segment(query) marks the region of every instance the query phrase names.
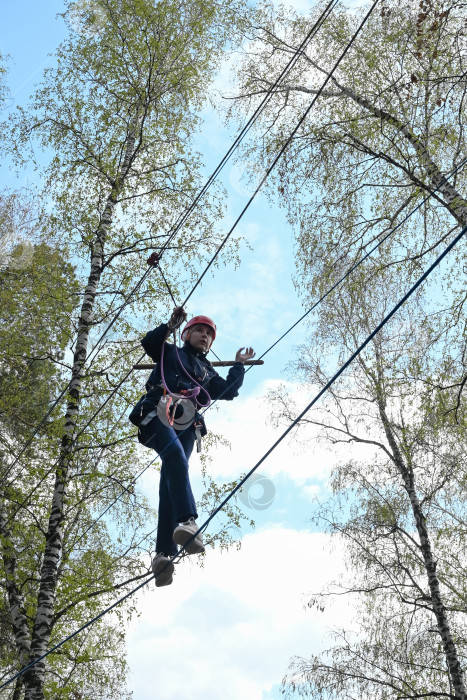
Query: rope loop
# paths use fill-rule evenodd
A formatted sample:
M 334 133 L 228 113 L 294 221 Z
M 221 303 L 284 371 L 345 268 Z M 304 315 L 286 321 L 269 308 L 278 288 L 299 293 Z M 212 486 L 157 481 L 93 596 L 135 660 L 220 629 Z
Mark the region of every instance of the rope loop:
M 179 365 L 185 374 L 195 385 L 193 389 L 185 390 L 178 394 L 170 390 L 166 383 L 163 364 L 164 364 L 164 352 L 166 341 L 164 341 L 162 348 L 160 361 L 162 385 L 164 392 L 168 394 L 175 399 L 188 399 L 192 400 L 197 408 L 207 408 L 211 402 L 211 398 L 207 390 L 200 384 L 189 374 L 184 366 L 179 354 L 177 345 L 174 342 L 175 351 Z M 203 391 L 207 398 L 207 403 L 201 403 L 197 397 Z

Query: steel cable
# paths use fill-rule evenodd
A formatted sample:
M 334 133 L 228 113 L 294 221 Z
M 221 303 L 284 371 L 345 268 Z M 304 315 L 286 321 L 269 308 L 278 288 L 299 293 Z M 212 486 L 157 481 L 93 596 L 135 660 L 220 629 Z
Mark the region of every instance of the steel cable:
M 166 242 L 159 251 L 159 257 L 163 254 L 174 237 L 182 227 L 216 178 L 249 131 L 282 80 L 293 67 L 306 45 L 314 36 L 340 0 L 331 0 L 328 4 L 305 38 L 256 109 L 254 113 L 240 132 L 227 152 L 186 211 L 180 216 Z M 31 443 L 38 432 L 70 387 L 73 381 L 73 377 L 55 400 L 17 455 L 0 482 L 1 486 L 15 465 Z M 106 328 L 94 346 L 86 359 L 87 363 L 105 337 L 133 296 L 141 286 L 152 270 L 151 266 L 142 276 L 128 296 L 114 318 Z M 166 286 L 168 286 L 161 270 L 160 270 Z
M 169 564 L 176 561 L 184 554 L 187 544 L 205 529 L 216 515 L 220 512 L 232 497 L 239 491 L 249 478 L 307 413 L 338 379 L 348 367 L 379 332 L 391 319 L 399 309 L 411 296 L 463 237 L 467 231 L 467 225 L 461 231 L 411 287 L 408 291 L 368 336 L 340 367 L 332 377 L 292 422 L 261 458 L 240 481 L 228 495 L 214 510 L 177 554 L 170 558 L 164 569 L 160 570 L 159 576 Z M 104 616 L 122 602 L 135 593 L 155 577 L 152 573 L 147 579 L 82 626 L 42 655 L 33 661 L 0 686 L 0 689 L 4 688 L 29 669 L 55 651 L 82 631 Z

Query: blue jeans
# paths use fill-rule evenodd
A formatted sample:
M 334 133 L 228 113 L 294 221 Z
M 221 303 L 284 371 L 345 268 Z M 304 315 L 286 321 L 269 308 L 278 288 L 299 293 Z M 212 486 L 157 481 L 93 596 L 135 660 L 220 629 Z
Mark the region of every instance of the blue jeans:
M 162 463 L 159 490 L 159 504 L 156 549 L 158 553 L 162 552 L 169 557 L 177 553 L 177 548 L 172 538 L 174 530 L 178 523 L 187 521 L 190 517 L 197 518 L 198 516 L 188 474 L 188 461 L 191 455 L 196 437 L 193 426 L 179 433 L 161 422 L 157 416 L 151 420 L 149 424 L 141 428 L 140 442 L 153 449 L 159 454 Z

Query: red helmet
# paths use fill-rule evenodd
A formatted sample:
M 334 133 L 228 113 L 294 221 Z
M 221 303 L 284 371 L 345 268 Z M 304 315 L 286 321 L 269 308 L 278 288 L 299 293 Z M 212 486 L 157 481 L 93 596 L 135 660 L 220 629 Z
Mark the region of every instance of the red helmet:
M 182 340 L 184 341 L 188 339 L 186 334 L 189 328 L 198 324 L 203 324 L 208 326 L 212 329 L 213 333 L 213 342 L 216 337 L 216 326 L 213 320 L 209 317 L 202 315 L 193 317 L 190 321 L 188 321 L 183 330 L 181 336 Z

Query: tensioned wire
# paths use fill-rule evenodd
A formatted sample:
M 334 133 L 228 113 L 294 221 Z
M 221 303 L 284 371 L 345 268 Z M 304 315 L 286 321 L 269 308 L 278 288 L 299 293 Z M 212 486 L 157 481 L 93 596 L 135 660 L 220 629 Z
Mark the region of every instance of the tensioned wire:
M 429 199 L 429 195 L 423 199 L 421 203 L 406 216 L 395 228 L 390 230 L 386 236 L 382 239 L 361 259 L 350 268 L 345 275 L 338 280 L 316 303 L 272 345 L 261 355 L 259 359 L 263 357 L 273 348 L 294 328 L 307 316 L 339 285 L 367 258 L 414 213 Z M 88 527 L 78 538 L 74 544 L 80 541 L 105 514 L 110 510 L 126 491 L 124 488 L 116 498 Z M 447 178 L 456 173 L 466 163 L 465 158 L 454 170 L 441 181 L 431 194 L 435 193 Z M 144 468 L 131 482 L 132 484 L 157 460 L 157 456 L 147 465 Z M 174 302 L 176 303 L 169 286 L 166 282 L 168 288 Z M 166 449 L 170 447 L 170 442 Z M 221 400 L 222 394 L 219 398 Z M 251 366 L 247 371 L 252 368 Z
M 330 1 L 308 33 L 292 57 L 286 65 L 274 83 L 270 88 L 252 115 L 233 142 L 229 149 L 187 209 L 179 218 L 172 229 L 168 239 L 159 250 L 158 257 L 160 258 L 206 193 L 234 152 L 239 146 L 269 101 L 281 82 L 293 68 L 306 46 L 316 34 L 340 0 L 330 0 Z M 31 443 L 37 433 L 71 386 L 73 377 L 55 400 L 26 442 L 0 481 L 1 486 L 17 462 Z M 153 268 L 149 267 L 131 291 L 112 320 L 97 341 L 86 359 L 87 363 L 98 348 L 109 331 L 151 272 Z M 174 302 L 173 296 L 161 269 L 159 268 L 164 282 Z M 222 248 L 227 239 L 221 244 Z
M 187 302 L 213 263 L 240 221 L 278 161 L 290 144 L 293 138 L 319 97 L 350 48 L 377 4 L 378 0 L 374 0 L 374 4 L 370 8 L 363 20 L 351 39 L 345 47 L 343 51 L 314 97 L 293 131 L 286 141 L 282 146 L 252 195 L 231 228 L 226 235 L 200 277 L 198 279 L 182 306 L 185 306 Z M 75 444 L 78 438 L 115 394 L 130 375 L 132 371 L 131 369 L 124 377 L 86 424 L 74 438 L 71 445 Z M 14 514 L 10 516 L 6 524 L 8 524 L 15 515 L 25 504 L 44 480 L 51 474 L 58 461 L 49 470 L 17 508 Z M 330 2 L 326 8 L 325 13 L 329 8 L 333 9 Z M 138 362 L 145 356 L 144 352 L 137 362 Z M 300 46 L 296 53 L 302 50 L 302 46 Z M 317 26 L 320 21 L 319 19 L 313 28 Z M 150 270 L 147 270 L 145 275 L 149 274 Z
M 286 149 L 297 130 L 316 101 L 317 98 L 321 93 L 327 83 L 348 51 L 368 19 L 379 0 L 374 0 L 374 3 L 363 19 L 350 41 L 347 45 L 322 86 L 313 100 L 310 106 L 306 111 L 299 123 L 298 127 L 294 131 L 292 135 L 283 147 L 279 155 L 274 161 L 268 171 L 268 175 L 272 170 L 272 169 L 277 162 L 280 156 Z M 254 197 L 259 190 L 259 188 L 264 182 L 267 176 L 262 178 L 262 180 L 260 184 L 244 209 L 241 215 L 237 220 L 235 224 L 224 239 L 215 256 L 211 260 L 208 266 L 202 276 L 205 274 L 214 261 L 215 258 L 228 239 L 243 214 L 251 203 Z M 22 674 L 26 670 L 45 657 L 43 656 L 33 662 L 27 667 L 21 671 L 15 677 Z M 7 683 L 0 686 L 0 690 L 2 688 L 11 681 L 7 681 Z M 184 548 L 178 554 L 179 557 L 182 553 Z M 114 604 L 109 610 L 116 606 Z M 199 280 L 195 287 L 199 285 Z M 207 521 L 209 522 L 213 516 Z M 138 588 L 145 584 L 143 583 Z M 47 652 L 47 654 L 52 652 Z
M 297 326 L 308 316 L 339 286 L 408 220 L 413 214 L 417 212 L 444 183 L 447 182 L 447 179 L 459 171 L 467 163 L 467 157 L 462 162 L 447 175 L 443 179 L 430 195 L 428 195 L 413 209 L 393 228 L 380 240 L 360 259 L 349 268 L 314 304 L 268 348 L 257 358 L 259 360 L 263 358 Z M 126 493 L 126 489 L 122 489 L 121 493 L 106 508 L 88 527 L 74 542 L 74 547 L 92 528 L 118 501 Z M 134 484 L 154 463 L 159 457 L 155 457 L 132 479 L 131 484 Z M 223 393 L 201 412 L 203 416 L 217 401 L 221 400 L 227 388 Z M 177 438 L 174 438 L 160 454 L 162 457 L 164 453 Z M 254 368 L 255 365 L 251 365 L 246 369 L 245 374 Z M 178 434 L 182 434 L 190 428 L 186 428 Z M 229 385 L 229 388 L 234 385 Z
M 333 376 L 295 419 L 291 423 L 275 442 L 229 494 L 215 509 L 181 549 L 177 554 L 171 557 L 164 568 L 160 570 L 159 575 L 172 563 L 176 561 L 183 555 L 187 544 L 205 529 L 212 520 L 224 507 L 237 491 L 241 489 L 249 478 L 307 413 L 338 379 L 349 366 L 379 332 L 391 319 L 399 309 L 413 294 L 463 237 L 467 231 L 467 225 L 461 231 L 411 287 L 408 291 L 376 327 L 340 367 Z M 113 609 L 144 586 L 155 576 L 151 573 L 147 579 L 122 597 L 45 653 L 33 661 L 0 686 L 0 689 L 4 688 L 25 672 L 62 646 Z
M 345 274 L 326 291 L 313 305 L 268 348 L 260 355 L 258 359 L 262 359 L 284 338 L 315 309 L 338 287 L 346 280 L 349 275 L 363 263 L 367 259 L 415 213 L 419 210 L 442 185 L 446 182 L 448 178 L 457 173 L 467 162 L 467 157 L 455 168 L 447 175 L 443 179 L 431 194 L 426 196 L 415 208 L 411 210 L 397 226 L 392 229 L 380 240 L 359 260 L 350 267 Z M 73 543 L 63 554 L 64 558 L 113 507 L 129 489 L 123 487 L 120 493 L 89 525 L 73 542 Z M 136 476 L 132 478 L 129 486 L 134 485 L 139 478 L 156 462 L 159 457 L 163 456 L 165 452 L 177 438 L 174 438 L 159 455 L 153 458 Z M 223 393 L 218 398 L 214 400 L 211 405 L 212 407 L 217 401 L 222 399 Z M 245 375 L 255 366 L 252 365 L 246 369 Z M 210 406 L 203 411 L 201 415 L 204 415 Z M 19 605 L 17 604 L 10 610 L 12 611 Z M 180 432 L 180 434 L 184 433 L 188 428 Z M 32 591 L 31 587 L 25 595 Z
M 318 305 L 318 303 L 328 295 L 341 282 L 352 271 L 378 247 L 383 242 L 387 239 L 387 237 L 393 233 L 402 223 L 421 206 L 423 205 L 423 203 L 430 197 L 427 197 L 404 219 L 404 221 L 400 223 L 397 228 L 392 230 L 380 241 L 379 241 L 377 245 L 368 253 L 364 256 L 364 258 L 354 265 L 343 278 L 332 287 L 320 300 L 299 319 L 294 326 L 293 326 L 277 341 L 275 342 L 273 346 L 263 353 L 262 357 L 280 341 L 293 328 Z M 292 429 L 296 422 L 302 418 L 304 414 L 304 413 L 302 413 L 283 435 L 273 446 L 251 471 L 244 478 L 239 484 L 231 493 L 211 515 L 208 519 L 201 527 L 193 537 L 194 537 L 200 532 L 205 529 L 211 520 L 228 501 L 234 494 L 243 484 L 255 470 L 266 458 L 285 436 Z M 115 604 L 99 615 L 98 617 L 94 618 L 94 621 L 100 618 L 106 612 L 110 610 L 124 600 L 130 595 L 134 592 L 135 592 L 149 581 L 145 581 L 141 584 L 135 589 L 115 603 Z M 387 316 L 385 321 L 386 321 L 390 319 L 391 317 L 408 297 L 415 289 L 418 284 L 417 282 L 417 285 L 413 287 L 411 291 L 395 308 L 391 314 Z M 379 326 L 357 353 L 363 349 L 363 348 L 371 339 L 382 327 L 383 324 Z M 336 379 L 340 374 L 348 365 L 353 360 L 356 355 L 355 354 L 335 377 Z M 426 275 L 422 277 L 419 281 L 420 284 L 437 264 L 436 262 L 435 265 L 431 267 L 426 274 Z M 171 561 L 173 561 L 181 556 L 183 552 L 184 547 L 180 552 L 171 559 Z M 448 248 L 445 252 L 438 260 L 439 263 L 446 253 L 449 252 L 450 248 L 448 246 Z M 147 465 L 145 468 L 133 481 L 134 481 L 151 465 Z M 455 172 L 466 162 L 464 161 L 456 168 L 454 172 Z M 70 635 L 72 636 L 68 638 L 62 642 L 59 646 L 67 641 L 75 635 Z M 323 392 L 316 397 L 316 401 L 321 396 Z M 58 647 L 53 647 L 55 648 L 51 650 L 47 653 L 50 653 L 56 649 Z M 85 628 L 83 627 L 74 634 L 76 634 L 80 632 L 80 631 Z M 461 231 L 460 237 L 461 236 L 465 233 L 465 228 L 462 233 Z M 113 504 L 110 505 L 105 512 L 107 512 L 110 507 L 112 507 Z M 83 533 L 83 535 L 81 535 L 79 539 L 80 539 L 87 533 Z M 305 408 L 305 412 L 312 406 L 310 405 L 306 410 Z M 158 458 L 156 458 L 149 464 L 151 464 Z M 458 239 L 456 239 L 453 244 L 453 245 L 456 243 Z M 326 387 L 323 391 L 328 390 L 326 389 L 330 387 Z M 35 663 L 36 663 L 42 659 L 38 659 Z M 92 624 L 93 621 L 89 621 L 91 622 L 87 624 Z M 103 513 L 98 518 L 102 517 Z M 4 688 L 3 684 L 1 687 Z M 193 538 L 190 538 L 190 542 L 191 540 Z M 26 670 L 25 668 L 23 672 Z M 152 574 L 151 577 L 152 579 Z
M 329 82 L 343 59 L 356 39 L 362 28 L 378 3 L 378 0 L 373 0 L 373 4 L 355 33 L 348 43 L 315 95 L 308 107 L 303 114 L 298 123 L 283 145 L 262 177 L 255 190 L 219 247 L 213 256 L 182 305 L 184 307 L 187 303 L 216 259 L 220 251 L 225 244 L 247 210 L 279 160 L 290 144 L 316 102 Z
M 332 379 L 309 405 L 283 434 L 279 439 L 222 503 L 215 510 L 192 537 L 189 541 L 206 528 L 209 523 L 230 499 L 236 491 L 240 489 L 244 483 L 290 431 L 294 426 L 340 375 L 386 323 L 439 263 L 464 234 L 467 229 L 467 226 L 461 232 L 457 238 L 448 246 L 444 252 L 418 281 L 392 311 L 341 368 Z M 344 277 L 340 280 L 310 309 L 270 348 L 274 347 L 283 337 L 322 301 L 343 279 L 376 249 L 380 245 L 421 206 L 426 202 L 429 197 L 426 197 L 396 228 L 392 230 L 371 250 L 357 263 L 353 266 Z M 58 646 L 66 642 L 94 621 L 98 619 L 148 582 L 148 579 L 126 595 L 75 633 L 61 642 Z M 171 558 L 170 561 L 174 561 L 182 555 L 185 548 L 184 546 L 178 554 Z M 31 664 L 27 668 L 39 661 L 57 648 L 57 646 Z M 454 171 L 455 173 L 465 163 L 465 159 Z M 262 354 L 263 357 L 269 350 Z M 151 465 L 147 465 L 144 471 Z M 442 183 L 439 184 L 437 190 Z M 22 673 L 27 669 L 23 669 Z M 4 688 L 3 684 L 0 688 Z M 12 678 L 7 683 L 11 682 Z M 155 461 L 156 457 L 151 463 Z

